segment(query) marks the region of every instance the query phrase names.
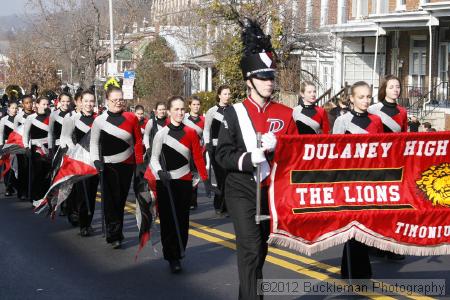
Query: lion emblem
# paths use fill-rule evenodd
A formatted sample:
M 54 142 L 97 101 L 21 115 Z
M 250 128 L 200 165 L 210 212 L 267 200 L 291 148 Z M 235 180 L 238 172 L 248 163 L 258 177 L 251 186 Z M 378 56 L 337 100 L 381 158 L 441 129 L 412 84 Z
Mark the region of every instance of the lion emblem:
M 427 197 L 432 203 L 434 205 L 450 206 L 450 163 L 443 163 L 438 166 L 433 166 L 428 169 L 422 173 L 421 179 L 416 181 L 419 188 L 425 193 Z

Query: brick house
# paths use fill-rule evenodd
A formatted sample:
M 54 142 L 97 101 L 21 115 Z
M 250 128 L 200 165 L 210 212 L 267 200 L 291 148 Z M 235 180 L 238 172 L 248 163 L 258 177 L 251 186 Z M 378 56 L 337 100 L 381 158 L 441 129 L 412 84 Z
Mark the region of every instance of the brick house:
M 426 94 L 430 88 L 440 89 L 441 97 L 448 98 L 450 27 L 450 1 L 396 0 L 299 0 L 299 7 L 306 7 L 304 17 L 301 12 L 298 19 L 303 20 L 304 32 L 317 32 L 331 38 L 334 50 L 327 53 L 302 53 L 302 66 L 316 75 L 325 84 L 324 88 L 332 88 L 335 93 L 346 82 L 350 84 L 359 80 L 364 80 L 373 85 L 376 95 L 380 77 L 391 73 L 401 78 L 404 89 L 405 104 L 412 104 L 419 94 Z

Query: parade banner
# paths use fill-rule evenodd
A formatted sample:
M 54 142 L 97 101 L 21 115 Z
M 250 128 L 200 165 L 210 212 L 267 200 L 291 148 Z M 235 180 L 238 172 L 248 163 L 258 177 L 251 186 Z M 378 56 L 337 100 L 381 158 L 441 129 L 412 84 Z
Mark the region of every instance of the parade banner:
M 323 135 L 283 136 L 279 138 L 275 153 L 269 193 L 271 220 L 271 232 L 268 243 L 287 247 L 309 255 L 345 242 L 352 238 L 371 246 L 401 254 L 412 255 L 437 255 L 450 254 L 450 132 L 430 133 L 405 133 L 353 135 Z

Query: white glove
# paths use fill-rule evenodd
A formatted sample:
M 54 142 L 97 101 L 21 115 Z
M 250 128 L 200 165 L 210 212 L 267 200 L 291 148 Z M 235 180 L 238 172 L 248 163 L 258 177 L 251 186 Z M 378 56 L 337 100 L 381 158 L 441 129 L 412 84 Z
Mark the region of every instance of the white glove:
M 259 164 L 267 160 L 265 156 L 264 151 L 262 148 L 257 148 L 251 152 L 251 160 L 254 167 L 255 167 Z
M 269 132 L 264 134 L 263 133 L 261 140 L 263 149 L 269 152 L 273 152 L 275 150 L 277 143 L 277 139 L 275 135 L 271 132 Z

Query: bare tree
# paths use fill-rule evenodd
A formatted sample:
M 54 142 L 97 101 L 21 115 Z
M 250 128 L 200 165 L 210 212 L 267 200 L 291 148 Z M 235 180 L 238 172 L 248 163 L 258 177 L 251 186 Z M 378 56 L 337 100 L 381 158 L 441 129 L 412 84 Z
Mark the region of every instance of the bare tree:
M 30 43 L 30 41 L 37 37 L 28 35 L 20 32 L 10 44 L 8 56 L 9 55 L 7 84 L 16 84 L 21 86 L 29 92 L 32 84 L 37 84 L 41 91 L 48 90 L 53 90 L 59 88 L 60 83 L 60 79 L 57 75 L 57 59 L 53 52 L 49 51 L 43 47 L 33 47 Z
M 218 39 L 214 41 L 213 46 L 218 63 L 219 74 L 235 74 L 231 78 L 226 76 L 219 77 L 219 81 L 230 83 L 235 86 L 239 86 L 238 80 L 242 82 L 242 78 L 237 70 L 231 69 L 239 69 L 238 63 L 240 53 L 222 45 L 231 42 L 236 43 L 240 33 L 239 27 L 245 17 L 257 20 L 265 31 L 272 36 L 272 43 L 277 56 L 277 62 L 279 71 L 277 81 L 280 91 L 294 93 L 298 92 L 299 83 L 302 73 L 312 74 L 301 68 L 301 60 L 299 56 L 292 53 L 303 53 L 307 51 L 334 51 L 329 38 L 316 30 L 308 30 L 299 24 L 306 24 L 303 14 L 296 14 L 292 9 L 298 0 L 213 0 L 198 12 L 204 21 L 215 25 L 220 34 Z M 312 80 L 318 81 L 313 75 Z
M 44 44 L 46 48 L 55 53 L 59 60 L 59 64 L 65 64 L 67 70 L 70 64 L 75 78 L 79 79 L 86 87 L 94 83 L 96 66 L 106 61 L 110 57 L 110 52 L 106 50 L 108 44 L 100 42 L 109 38 L 109 14 L 107 1 L 91 0 L 29 0 L 29 4 L 38 15 L 33 28 L 34 34 L 40 38 L 40 44 Z M 132 41 L 126 37 L 126 33 L 130 32 L 134 23 L 143 20 L 145 16 L 150 14 L 151 1 L 124 0 L 114 2 L 114 19 L 116 43 L 115 48 L 117 52 L 123 49 Z

